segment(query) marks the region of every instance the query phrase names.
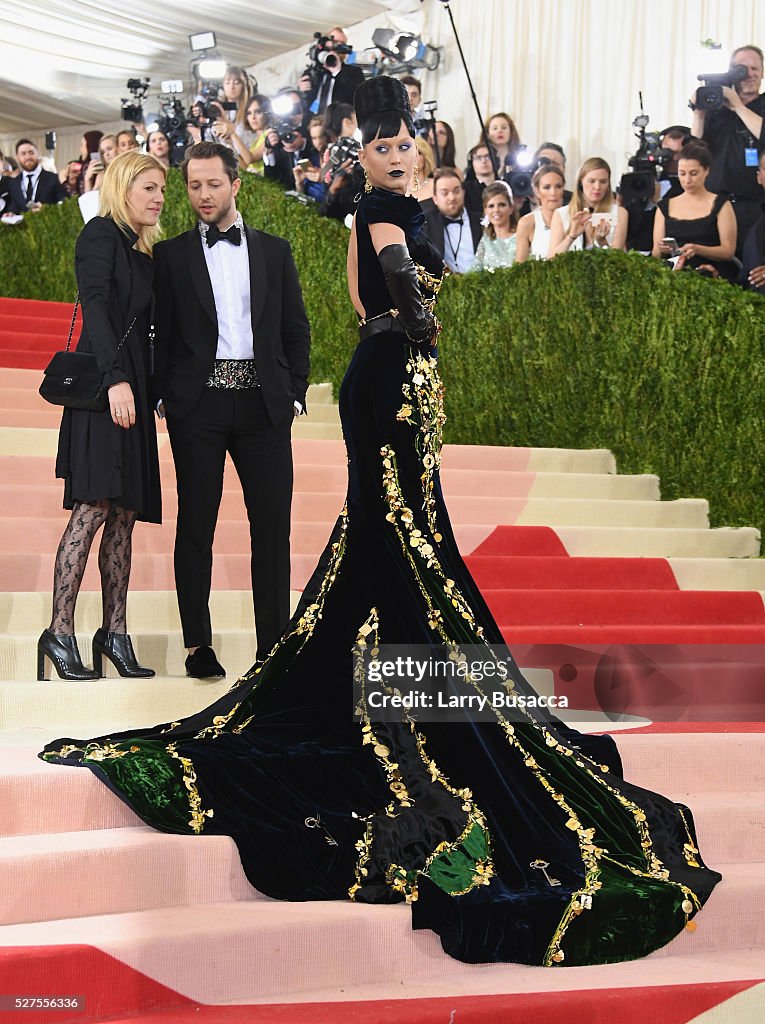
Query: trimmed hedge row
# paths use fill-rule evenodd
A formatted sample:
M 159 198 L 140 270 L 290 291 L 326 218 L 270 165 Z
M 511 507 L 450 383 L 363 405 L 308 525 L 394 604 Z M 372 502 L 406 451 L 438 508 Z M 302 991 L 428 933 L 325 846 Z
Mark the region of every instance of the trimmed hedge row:
M 634 253 L 571 253 L 548 263 L 527 263 L 507 270 L 447 279 L 439 301 L 439 314 L 445 326 L 441 342 L 441 365 L 447 391 L 446 439 L 450 442 L 613 449 L 622 472 L 654 472 L 661 476 L 663 497 L 709 497 L 714 524 L 765 526 L 765 331 L 765 299 L 689 273 L 674 274 Z M 346 229 L 285 196 L 278 187 L 247 176 L 237 202 L 248 222 L 291 240 L 313 331 L 312 380 L 331 380 L 337 390 L 355 343 L 355 317 L 347 295 L 345 276 Z M 72 301 L 75 291 L 71 250 L 82 223 L 75 201 L 49 207 L 14 228 L 0 229 L 0 295 Z M 163 224 L 169 237 L 194 223 L 179 174 L 171 173 Z

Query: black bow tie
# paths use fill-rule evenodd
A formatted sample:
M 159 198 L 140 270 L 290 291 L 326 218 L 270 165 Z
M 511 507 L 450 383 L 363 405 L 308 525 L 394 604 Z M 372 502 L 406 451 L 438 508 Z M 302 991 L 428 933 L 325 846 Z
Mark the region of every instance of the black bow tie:
M 464 218 L 460 217 L 456 219 L 451 219 L 444 216 L 445 225 L 463 225 L 463 219 Z
M 235 224 L 225 231 L 221 231 L 217 225 L 213 224 L 209 228 L 206 234 L 206 240 L 208 247 L 214 246 L 218 241 L 223 240 L 227 241 L 236 246 L 241 245 L 241 231 L 237 224 Z

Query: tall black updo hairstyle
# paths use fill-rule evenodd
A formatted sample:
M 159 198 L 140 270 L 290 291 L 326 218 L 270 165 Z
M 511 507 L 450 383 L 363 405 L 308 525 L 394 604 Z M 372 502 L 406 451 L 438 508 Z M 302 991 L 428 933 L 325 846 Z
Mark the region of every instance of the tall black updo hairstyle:
M 382 75 L 364 81 L 356 89 L 354 95 L 354 107 L 356 112 L 357 122 L 362 134 L 362 144 L 366 145 L 376 138 L 390 138 L 399 135 L 402 119 L 411 137 L 415 138 L 415 132 L 407 89 L 400 80 Z

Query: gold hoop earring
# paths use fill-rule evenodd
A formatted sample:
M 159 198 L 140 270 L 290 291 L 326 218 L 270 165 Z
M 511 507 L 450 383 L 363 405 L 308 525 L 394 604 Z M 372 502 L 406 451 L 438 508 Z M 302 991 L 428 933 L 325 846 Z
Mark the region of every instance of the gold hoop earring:
M 365 184 L 364 182 L 364 189 L 365 193 L 370 193 L 373 189 L 367 168 L 364 171 Z
M 412 185 L 412 190 L 415 192 L 419 191 L 421 183 L 419 177 L 418 168 L 416 164 L 415 165 L 413 174 Z

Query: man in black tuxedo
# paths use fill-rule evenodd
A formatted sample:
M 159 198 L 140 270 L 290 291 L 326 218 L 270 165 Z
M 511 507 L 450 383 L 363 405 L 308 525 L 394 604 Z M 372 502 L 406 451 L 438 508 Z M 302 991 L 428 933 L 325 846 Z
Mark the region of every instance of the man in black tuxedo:
M 53 204 L 61 201 L 67 197 L 66 190 L 56 174 L 43 169 L 39 152 L 35 144 L 27 139 L 20 139 L 16 145 L 16 158 L 20 167 L 20 174 L 9 182 L 10 210 L 15 213 L 24 213 L 30 208 L 29 203 Z
M 363 70 L 355 64 L 346 64 L 348 54 L 334 51 L 336 47 L 344 47 L 348 45 L 348 38 L 342 27 L 334 27 L 327 34 L 327 42 L 322 56 L 323 62 L 323 71 L 317 88 L 309 104 L 314 113 L 323 114 L 330 103 L 344 102 L 353 105 L 354 90 L 365 80 Z
M 252 582 L 259 658 L 266 656 L 289 619 L 290 550 L 289 543 L 292 484 L 291 426 L 294 416 L 304 412 L 309 368 L 310 331 L 290 247 L 286 240 L 246 227 L 235 206 L 240 183 L 235 152 L 217 142 L 201 142 L 189 148 L 182 166 L 190 203 L 200 221 L 192 230 L 155 246 L 157 361 L 154 386 L 160 413 L 166 413 L 177 477 L 178 513 L 175 549 L 175 575 L 189 676 L 204 678 L 225 675 L 213 651 L 209 606 L 213 540 L 222 493 L 225 456 L 229 452 L 241 483 L 250 524 Z
M 425 235 L 442 257 L 452 273 L 463 273 L 470 269 L 482 234 L 481 217 L 476 211 L 468 210 L 465 204 L 465 192 L 460 173 L 455 168 L 441 167 L 434 172 L 434 191 L 433 200 L 435 207 L 426 217 Z

